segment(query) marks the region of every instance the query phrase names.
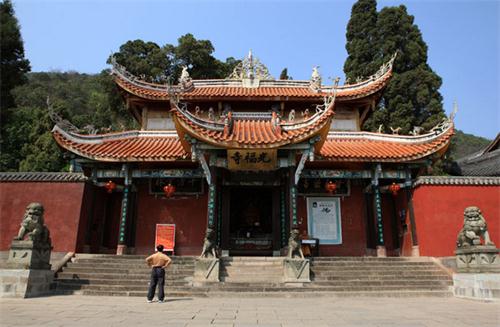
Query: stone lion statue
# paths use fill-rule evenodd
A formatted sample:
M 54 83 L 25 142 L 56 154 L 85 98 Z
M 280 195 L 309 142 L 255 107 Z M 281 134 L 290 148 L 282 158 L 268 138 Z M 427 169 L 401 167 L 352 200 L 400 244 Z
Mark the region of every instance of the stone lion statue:
M 481 245 L 481 237 L 484 241 L 484 245 L 494 245 L 489 236 L 486 221 L 482 215 L 481 210 L 477 207 L 471 206 L 464 209 L 464 223 L 463 227 L 460 231 L 457 238 L 457 248 L 469 247 L 476 245 Z
M 213 228 L 209 227 L 208 227 L 206 231 L 206 235 L 204 241 L 202 252 L 200 256 L 200 258 L 215 258 L 217 257 L 217 253 L 216 248 L 217 247 L 215 237 L 215 232 Z
M 43 218 L 44 210 L 43 205 L 39 203 L 30 203 L 27 207 L 18 234 L 13 240 L 23 240 L 27 236 L 29 240 L 39 243 L 44 243 L 51 244 L 50 237 L 48 228 L 44 224 L 44 216 Z
M 298 229 L 297 228 L 293 228 L 290 233 L 290 235 L 288 243 L 288 258 L 299 258 L 304 259 L 304 256 L 301 247 L 301 241 L 299 235 L 300 234 Z

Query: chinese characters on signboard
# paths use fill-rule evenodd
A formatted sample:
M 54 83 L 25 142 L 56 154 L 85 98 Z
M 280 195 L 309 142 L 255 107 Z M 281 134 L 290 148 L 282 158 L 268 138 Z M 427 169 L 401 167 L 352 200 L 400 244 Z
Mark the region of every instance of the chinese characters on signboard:
M 308 223 L 309 235 L 320 240 L 320 244 L 342 244 L 342 235 L 340 209 L 340 199 L 337 197 L 307 197 Z
M 236 150 L 227 150 L 228 168 L 231 170 L 271 170 L 276 168 L 277 158 L 277 150 L 263 149 L 249 150 L 240 149 Z

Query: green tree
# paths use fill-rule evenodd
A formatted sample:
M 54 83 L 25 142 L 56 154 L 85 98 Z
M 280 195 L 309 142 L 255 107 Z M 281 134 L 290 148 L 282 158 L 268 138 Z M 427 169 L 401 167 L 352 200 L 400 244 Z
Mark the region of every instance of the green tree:
M 15 155 L 11 154 L 16 150 L 17 146 L 15 142 L 7 138 L 7 132 L 8 124 L 12 114 L 12 108 L 14 105 L 14 99 L 12 95 L 12 90 L 17 86 L 27 82 L 26 74 L 30 69 L 30 65 L 28 60 L 24 58 L 24 50 L 23 41 L 21 37 L 19 25 L 14 13 L 14 9 L 10 0 L 5 0 L 0 5 L 0 104 L 0 171 L 5 171 L 14 169 L 16 165 Z
M 377 70 L 379 62 L 380 51 L 377 46 L 377 29 L 376 31 L 377 17 L 376 0 L 360 0 L 353 5 L 350 19 L 347 26 L 346 39 L 346 48 L 348 56 L 344 64 L 344 70 L 347 81 L 354 82 L 361 78 L 367 77 Z
M 18 85 L 24 84 L 27 80 L 25 75 L 30 69 L 30 64 L 28 60 L 24 58 L 24 47 L 17 19 L 14 14 L 14 10 L 10 0 L 5 0 L 0 5 L 0 72 L 1 70 L 0 102 L 2 109 L 13 107 L 13 98 L 11 94 L 11 90 Z
M 414 23 L 414 17 L 408 14 L 405 6 L 383 8 L 378 14 L 373 15 L 376 2 L 372 0 L 360 0 L 353 7 L 353 15 L 348 25 L 348 58 L 344 67 L 347 78 L 355 79 L 361 76 L 366 77 L 374 72 L 383 62 L 387 62 L 394 53 L 398 54 L 393 67 L 393 76 L 385 91 L 377 109 L 364 125 L 364 129 L 376 130 L 381 123 L 386 129 L 391 128 L 401 127 L 401 133 L 408 134 L 416 125 L 429 129 L 445 117 L 442 105 L 442 95 L 438 92 L 442 82 L 440 77 L 433 71 L 427 63 L 427 46 L 423 40 L 420 30 Z M 363 10 L 370 12 L 370 19 L 363 20 L 366 14 Z M 369 71 L 357 67 L 370 67 Z M 360 24 L 357 30 L 354 24 Z
M 28 73 L 28 82 L 24 85 L 16 87 L 12 92 L 16 104 L 5 130 L 7 139 L 17 147 L 12 151 L 5 151 L 5 156 L 14 164 L 7 170 L 36 171 L 58 171 L 67 169 L 67 162 L 52 136 L 51 131 L 54 123 L 50 120 L 46 100 L 49 95 L 52 110 L 81 129 L 80 133 L 86 133 L 93 129 L 99 133 L 136 128 L 135 122 L 125 108 L 123 102 L 119 97 L 116 87 L 108 71 L 104 71 L 100 74 L 94 75 L 71 73 Z
M 163 82 L 168 74 L 169 76 L 172 64 L 166 50 L 153 42 L 146 42 L 142 40 L 133 40 L 121 45 L 119 51 L 113 54 L 116 61 L 120 64 L 126 67 L 129 72 L 135 75 L 151 82 Z M 111 58 L 107 61 L 110 62 Z
M 129 41 L 122 45 L 119 51 L 113 55 L 118 63 L 126 67 L 129 72 L 148 81 L 155 82 L 165 82 L 168 77 L 171 82 L 175 84 L 180 75 L 183 66 L 187 66 L 191 77 L 195 79 L 203 79 L 224 78 L 230 74 L 232 69 L 240 62 L 232 57 L 227 58 L 224 63 L 213 56 L 214 48 L 212 44 L 209 40 L 198 40 L 191 34 L 189 33 L 180 37 L 177 45 L 167 44 L 162 47 L 152 42 L 145 42 L 141 40 Z
M 288 75 L 288 71 L 286 67 L 281 71 L 279 78 L 281 80 L 290 80 L 293 78 Z

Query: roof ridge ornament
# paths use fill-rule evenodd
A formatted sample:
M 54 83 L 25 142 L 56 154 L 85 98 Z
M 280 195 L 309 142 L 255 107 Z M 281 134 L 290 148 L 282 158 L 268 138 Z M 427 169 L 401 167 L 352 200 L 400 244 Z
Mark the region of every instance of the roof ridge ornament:
M 321 90 L 322 79 L 318 69 L 319 69 L 320 66 L 314 66 L 313 69 L 309 86 L 310 86 L 311 89 L 316 92 L 320 92 Z
M 189 90 L 194 87 L 194 85 L 192 79 L 189 74 L 188 69 L 188 68 L 185 64 L 182 68 L 182 71 L 178 81 L 183 91 Z
M 346 79 L 346 85 L 360 84 L 373 81 L 378 79 L 384 75 L 393 68 L 394 62 L 399 52 L 399 50 L 397 50 L 391 57 L 387 62 L 383 63 L 375 73 L 369 76 L 365 79 L 361 76 L 356 77 L 355 82 L 356 83 L 350 84 L 350 83 L 349 79 Z
M 251 50 L 250 50 L 247 56 L 239 63 L 235 67 L 232 73 L 226 78 L 233 80 L 247 80 L 251 81 L 258 80 L 275 80 L 270 74 L 268 69 L 265 65 L 260 62 L 258 58 L 254 57 Z M 243 84 L 249 84 L 250 86 L 254 86 L 253 82 L 248 83 Z M 258 88 L 258 82 L 257 85 Z

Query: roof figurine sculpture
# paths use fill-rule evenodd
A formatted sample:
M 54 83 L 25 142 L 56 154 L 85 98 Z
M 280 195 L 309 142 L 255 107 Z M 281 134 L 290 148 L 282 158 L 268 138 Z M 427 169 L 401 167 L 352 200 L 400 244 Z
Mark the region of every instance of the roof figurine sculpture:
M 247 80 L 275 80 L 269 73 L 268 68 L 257 59 L 253 55 L 251 49 L 246 57 L 234 68 L 232 73 L 228 77 L 227 79 L 232 80 L 240 80 L 244 81 Z M 251 84 L 251 82 L 248 83 Z
M 188 71 L 188 67 L 187 66 L 183 66 L 180 78 L 179 79 L 179 84 L 184 91 L 189 90 L 193 87 L 192 79 L 191 78 Z
M 319 66 L 314 66 L 310 82 L 310 88 L 315 92 L 319 92 L 321 91 L 321 87 L 322 79 L 320 74 L 318 70 Z

